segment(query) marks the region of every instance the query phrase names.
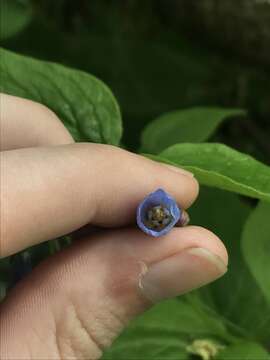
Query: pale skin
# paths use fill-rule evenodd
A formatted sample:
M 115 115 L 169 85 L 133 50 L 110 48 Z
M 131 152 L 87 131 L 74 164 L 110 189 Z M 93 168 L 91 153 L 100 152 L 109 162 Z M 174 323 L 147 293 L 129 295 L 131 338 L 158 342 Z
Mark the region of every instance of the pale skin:
M 136 207 L 145 196 L 158 188 L 162 188 L 172 195 L 183 208 L 191 206 L 198 194 L 198 184 L 194 177 L 180 169 L 174 169 L 112 146 L 86 143 L 75 144 L 71 136 L 54 113 L 42 105 L 23 99 L 1 94 L 1 237 L 0 256 L 5 257 L 28 247 L 77 230 L 87 225 L 87 230 L 77 233 L 76 239 L 71 247 L 49 258 L 37 267 L 11 291 L 0 307 L 0 359 L 99 359 L 104 348 L 108 347 L 132 319 L 163 299 L 179 295 L 217 279 L 225 273 L 228 261 L 227 252 L 222 242 L 211 232 L 196 225 L 173 229 L 167 236 L 155 239 L 143 234 L 134 224 Z M 88 231 L 93 225 L 95 230 Z

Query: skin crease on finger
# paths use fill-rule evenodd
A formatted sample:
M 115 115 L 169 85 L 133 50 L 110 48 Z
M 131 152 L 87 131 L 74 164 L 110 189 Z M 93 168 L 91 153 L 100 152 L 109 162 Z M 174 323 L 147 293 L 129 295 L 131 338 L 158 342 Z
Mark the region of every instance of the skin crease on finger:
M 168 258 L 189 248 L 199 248 L 203 247 L 215 254 L 226 264 L 227 260 L 227 254 L 224 246 L 214 234 L 202 228 L 190 226 L 186 228 L 176 228 L 165 237 L 161 238 L 157 241 L 135 229 L 111 230 L 101 232 L 93 238 L 78 242 L 72 247 L 41 264 L 34 272 L 13 290 L 1 310 L 1 332 L 8 335 L 2 342 L 2 349 L 12 349 L 10 358 L 18 356 L 18 352 L 12 340 L 21 338 L 21 354 L 27 354 L 31 348 L 32 358 L 44 358 L 44 353 L 49 358 L 59 358 L 59 351 L 63 358 L 87 358 L 96 359 L 100 357 L 103 348 L 109 346 L 114 339 L 131 318 L 146 310 L 152 304 L 141 293 L 138 285 L 141 274 L 152 264 Z M 202 261 L 199 265 L 200 272 L 216 271 L 206 262 Z M 197 262 L 194 257 L 194 267 Z M 179 278 L 179 282 L 184 281 Z

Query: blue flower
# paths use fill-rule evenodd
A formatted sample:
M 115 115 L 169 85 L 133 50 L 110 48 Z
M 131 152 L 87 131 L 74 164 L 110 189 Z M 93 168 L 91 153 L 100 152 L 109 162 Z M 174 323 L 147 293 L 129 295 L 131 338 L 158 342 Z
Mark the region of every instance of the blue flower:
M 181 210 L 174 199 L 162 189 L 159 189 L 154 192 L 149 194 L 139 205 L 137 209 L 137 223 L 140 229 L 147 234 L 152 236 L 157 237 L 167 234 L 172 228 L 180 219 L 182 211 Z

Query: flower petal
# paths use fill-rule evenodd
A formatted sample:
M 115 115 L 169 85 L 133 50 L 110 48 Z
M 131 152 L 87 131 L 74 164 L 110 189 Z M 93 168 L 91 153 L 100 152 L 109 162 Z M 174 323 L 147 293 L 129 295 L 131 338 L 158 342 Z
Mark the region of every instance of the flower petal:
M 162 189 L 157 189 L 157 190 L 149 194 L 139 205 L 137 209 L 137 223 L 140 229 L 150 236 L 157 237 L 167 234 L 174 226 L 179 220 L 181 216 L 181 211 L 178 206 L 175 200 L 167 193 Z M 169 223 L 165 227 L 160 230 L 155 229 L 149 224 L 148 213 L 152 208 L 157 206 L 161 206 L 168 210 L 171 218 Z

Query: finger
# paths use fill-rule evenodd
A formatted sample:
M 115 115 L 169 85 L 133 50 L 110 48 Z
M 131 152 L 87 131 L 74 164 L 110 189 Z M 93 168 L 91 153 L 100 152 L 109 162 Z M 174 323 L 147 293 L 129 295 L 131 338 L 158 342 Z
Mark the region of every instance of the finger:
M 25 99 L 1 93 L 0 96 L 1 109 L 0 138 L 0 150 L 7 150 L 19 148 L 42 146 L 73 143 L 74 142 L 68 131 L 54 113 L 46 107 L 38 103 Z
M 1 200 L 2 204 L 1 219 L 2 223 L 1 232 L 1 255 L 6 256 L 26 247 L 73 231 L 88 223 L 100 226 L 121 226 L 134 221 L 137 204 L 149 193 L 161 186 L 175 197 L 182 207 L 188 207 L 194 200 L 198 193 L 198 184 L 194 178 L 152 161 L 112 146 L 89 144 L 73 144 L 64 146 L 45 148 L 34 148 L 8 151 L 1 154 Z
M 204 229 L 197 227 L 186 228 L 176 228 L 169 234 L 157 241 L 150 238 L 136 230 L 127 229 L 102 232 L 94 238 L 83 241 L 58 254 L 38 267 L 20 284 L 8 296 L 1 309 L 1 346 L 3 358 L 19 359 L 24 358 L 42 359 L 46 358 L 59 359 L 99 359 L 104 348 L 109 346 L 113 340 L 132 318 L 144 311 L 155 302 L 184 293 L 216 279 L 226 272 L 227 260 L 227 253 L 222 243 L 215 235 Z

